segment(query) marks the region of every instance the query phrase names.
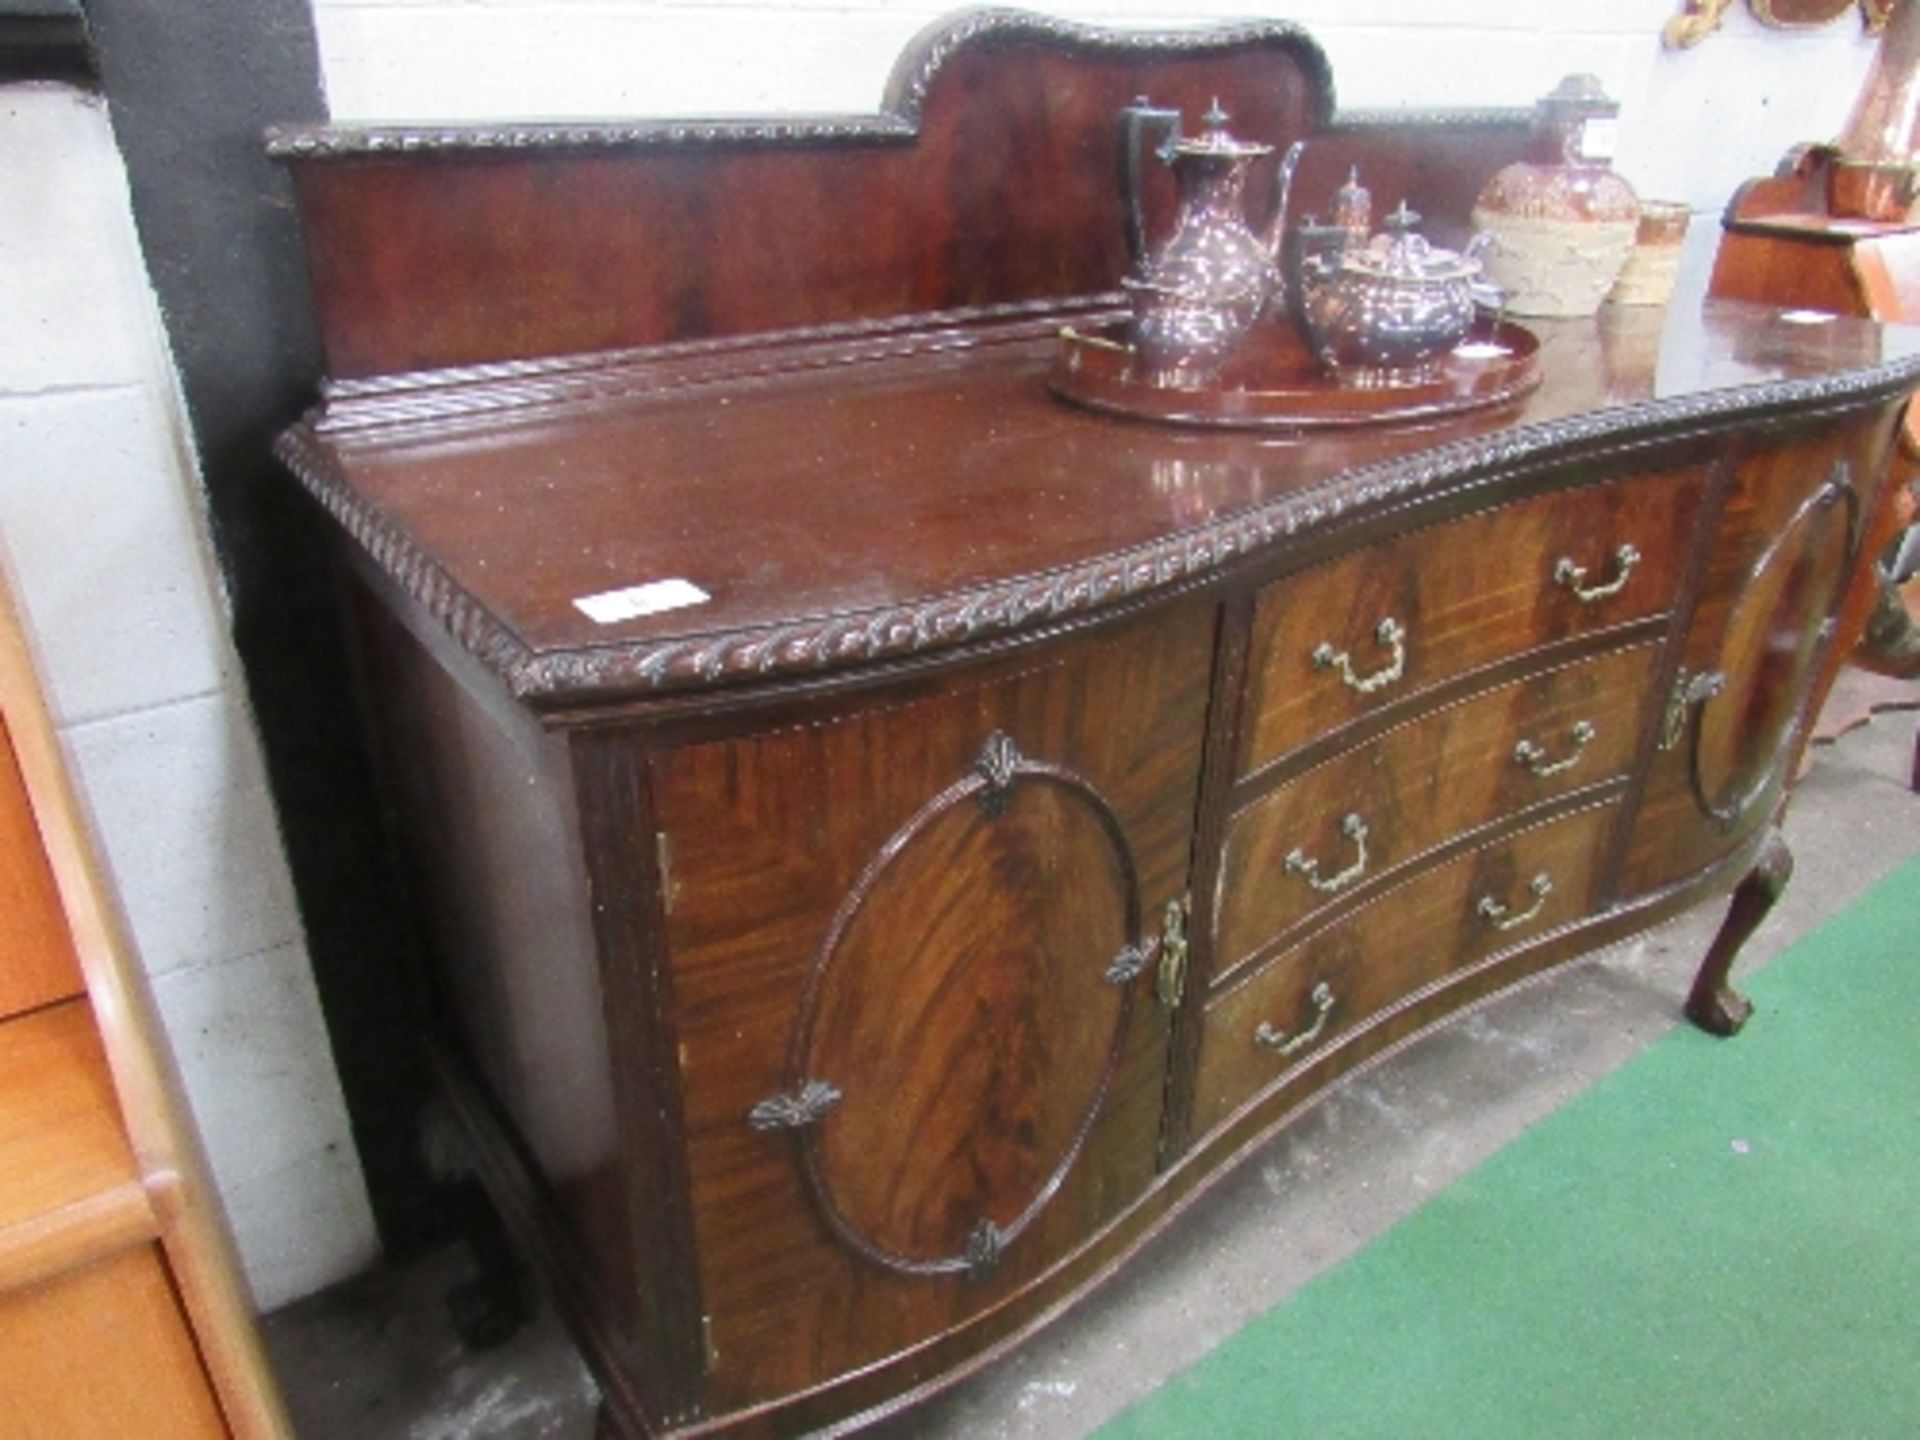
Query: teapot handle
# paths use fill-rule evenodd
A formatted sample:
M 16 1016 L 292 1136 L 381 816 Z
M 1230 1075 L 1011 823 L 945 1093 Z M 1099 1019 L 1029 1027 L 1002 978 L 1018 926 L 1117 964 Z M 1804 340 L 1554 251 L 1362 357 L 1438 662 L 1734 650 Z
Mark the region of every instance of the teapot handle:
M 1147 257 L 1144 210 L 1142 199 L 1143 182 L 1141 145 L 1149 126 L 1158 126 L 1165 132 L 1159 152 L 1164 161 L 1170 147 L 1180 139 L 1182 116 L 1180 110 L 1154 106 L 1144 95 L 1120 111 L 1122 135 L 1122 191 L 1126 209 L 1127 239 L 1131 263 L 1136 271 L 1144 268 Z

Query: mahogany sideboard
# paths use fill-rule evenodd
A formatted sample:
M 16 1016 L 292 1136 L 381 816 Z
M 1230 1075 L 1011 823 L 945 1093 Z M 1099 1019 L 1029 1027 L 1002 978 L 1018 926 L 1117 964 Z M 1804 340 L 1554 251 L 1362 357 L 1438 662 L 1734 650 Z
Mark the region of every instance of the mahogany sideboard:
M 1788 868 L 1774 825 L 1838 617 L 1857 598 L 1902 402 L 1920 374 L 1920 337 L 1867 322 L 1730 303 L 1539 324 L 1541 385 L 1503 408 L 1416 423 L 1289 432 L 1185 429 L 1079 412 L 1044 388 L 1058 329 L 1116 317 L 1126 258 L 1113 117 L 1139 94 L 1195 113 L 1219 95 L 1241 132 L 1276 144 L 1311 137 L 1298 185 L 1330 192 L 1351 165 L 1456 233 L 1483 178 L 1520 152 L 1525 116 L 1338 116 L 1319 49 L 1290 25 L 1134 36 L 987 11 L 936 27 L 903 59 L 875 118 L 275 133 L 296 177 L 334 381 L 279 453 L 337 524 L 372 736 L 440 996 L 439 1065 L 499 1206 L 549 1276 L 601 1381 L 610 1433 L 782 1433 L 885 1413 L 1014 1343 L 1141 1248 L 1196 1192 L 1333 1081 L 1500 988 L 1730 889 L 1735 904 L 1688 1006 L 1703 1025 L 1738 1028 L 1726 969 Z

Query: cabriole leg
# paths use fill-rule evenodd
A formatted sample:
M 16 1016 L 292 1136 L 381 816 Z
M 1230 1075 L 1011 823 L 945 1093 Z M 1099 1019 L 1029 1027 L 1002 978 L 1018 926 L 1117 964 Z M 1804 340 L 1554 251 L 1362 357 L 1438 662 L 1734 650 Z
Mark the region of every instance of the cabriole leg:
M 1754 865 L 1734 893 L 1727 916 L 1704 958 L 1685 1006 L 1686 1016 L 1704 1031 L 1724 1037 L 1736 1034 L 1751 1014 L 1751 1003 L 1731 988 L 1727 979 L 1737 953 L 1771 910 L 1791 877 L 1794 860 L 1778 828 L 1769 831 Z

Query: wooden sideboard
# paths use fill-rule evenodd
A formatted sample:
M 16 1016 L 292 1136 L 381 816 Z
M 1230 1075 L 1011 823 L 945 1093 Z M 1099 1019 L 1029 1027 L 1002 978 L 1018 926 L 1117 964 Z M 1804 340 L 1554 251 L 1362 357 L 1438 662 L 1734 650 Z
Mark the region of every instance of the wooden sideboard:
M 602 1384 L 611 1433 L 784 1433 L 896 1408 L 1017 1341 L 1136 1252 L 1200 1190 L 1329 1083 L 1497 990 L 1711 896 L 1736 899 L 1688 1007 L 1723 1033 L 1742 1018 L 1726 969 L 1788 868 L 1774 825 L 1838 618 L 1857 600 L 1903 398 L 1920 374 L 1920 335 L 1737 303 L 1539 325 L 1541 386 L 1505 408 L 1423 424 L 1285 433 L 1171 428 L 1076 411 L 1044 388 L 1058 328 L 1114 316 L 1125 259 L 1113 116 L 1137 94 L 1194 109 L 1218 93 L 1248 135 L 1311 141 L 1299 184 L 1330 189 L 1356 161 L 1389 204 L 1404 191 L 1445 232 L 1524 139 L 1523 116 L 1336 117 L 1318 48 L 1288 25 L 1136 37 L 987 12 L 933 31 L 901 62 L 881 117 L 809 122 L 278 133 L 296 176 L 336 382 L 279 453 L 336 524 L 370 730 L 440 999 L 439 1066 L 498 1204 L 552 1280 Z

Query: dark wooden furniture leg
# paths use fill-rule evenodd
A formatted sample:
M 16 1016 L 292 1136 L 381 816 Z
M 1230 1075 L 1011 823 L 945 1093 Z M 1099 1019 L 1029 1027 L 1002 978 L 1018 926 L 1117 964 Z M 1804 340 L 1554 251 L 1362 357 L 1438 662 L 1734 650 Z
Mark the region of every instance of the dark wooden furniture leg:
M 1694 1024 L 1713 1035 L 1730 1036 L 1738 1033 L 1752 1012 L 1751 1002 L 1731 988 L 1727 981 L 1734 957 L 1770 911 L 1792 876 L 1793 857 L 1779 829 L 1770 830 L 1752 869 L 1733 894 L 1727 916 L 1701 966 L 1685 1006 L 1685 1014 Z
M 1905 678 L 1920 678 L 1920 625 L 1898 586 L 1883 578 L 1874 613 L 1870 618 L 1856 655 L 1859 664 L 1875 672 Z M 1920 794 L 1920 733 L 1916 735 L 1910 790 Z

